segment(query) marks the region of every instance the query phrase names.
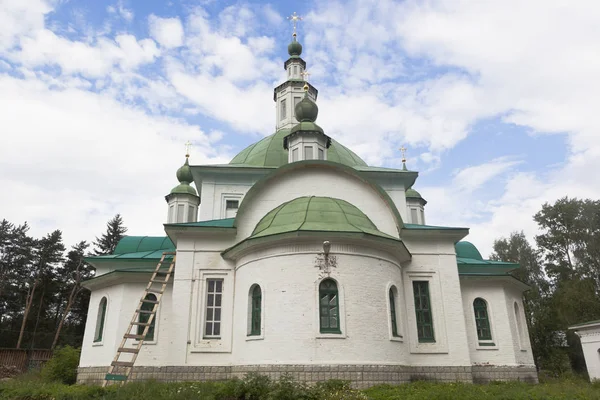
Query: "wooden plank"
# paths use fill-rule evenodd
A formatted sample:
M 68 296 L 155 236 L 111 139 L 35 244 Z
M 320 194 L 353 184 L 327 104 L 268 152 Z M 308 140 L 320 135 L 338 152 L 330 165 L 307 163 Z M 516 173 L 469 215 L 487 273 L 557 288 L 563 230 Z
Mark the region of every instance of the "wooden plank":
M 136 353 L 136 355 L 139 351 L 139 349 L 135 348 L 130 348 L 120 347 L 118 350 L 118 352 L 125 353 Z
M 162 288 L 160 289 L 156 289 L 150 288 L 145 290 L 147 291 L 145 292 L 153 293 L 162 294 L 163 292 Z
M 140 335 L 127 333 L 127 334 L 124 335 L 124 338 L 133 339 L 144 339 L 144 335 Z
M 129 361 L 112 361 L 111 364 L 112 366 L 119 367 L 133 367 L 134 363 Z

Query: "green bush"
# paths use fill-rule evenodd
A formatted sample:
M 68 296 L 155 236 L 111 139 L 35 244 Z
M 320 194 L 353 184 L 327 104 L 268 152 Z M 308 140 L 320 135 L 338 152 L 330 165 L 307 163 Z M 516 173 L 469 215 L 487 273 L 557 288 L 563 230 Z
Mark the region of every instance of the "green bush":
M 79 362 L 80 354 L 80 350 L 69 346 L 66 346 L 55 351 L 53 356 L 46 364 L 41 371 L 42 378 L 48 382 L 58 382 L 70 385 L 76 383 L 77 373 L 77 369 Z

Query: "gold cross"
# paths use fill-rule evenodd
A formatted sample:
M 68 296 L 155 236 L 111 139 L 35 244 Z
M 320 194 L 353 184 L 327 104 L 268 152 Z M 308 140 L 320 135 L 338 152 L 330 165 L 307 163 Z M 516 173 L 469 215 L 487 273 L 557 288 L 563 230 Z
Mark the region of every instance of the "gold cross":
M 297 23 L 303 19 L 302 17 L 296 14 L 296 12 L 295 12 L 290 16 L 289 15 L 288 20 L 292 21 L 293 25 L 293 36 L 296 36 L 296 33 Z
M 407 150 L 403 145 L 399 150 L 401 151 L 402 155 L 402 162 L 405 163 L 406 161 L 406 150 Z
M 186 158 L 189 158 L 190 154 L 190 148 L 192 147 L 192 143 L 188 140 L 185 144 L 186 150 Z
M 311 74 L 311 73 L 307 71 L 302 71 L 300 75 L 302 76 L 305 81 L 308 81 L 308 79 Z

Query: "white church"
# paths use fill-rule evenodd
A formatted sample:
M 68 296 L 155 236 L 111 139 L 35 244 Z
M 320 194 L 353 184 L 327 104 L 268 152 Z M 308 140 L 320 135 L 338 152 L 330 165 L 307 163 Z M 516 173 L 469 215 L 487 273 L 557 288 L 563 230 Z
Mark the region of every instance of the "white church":
M 371 166 L 317 125 L 317 89 L 303 79 L 307 63 L 301 58 L 302 48 L 294 33 L 285 67 L 287 80 L 275 88 L 277 131 L 245 149 L 224 165 L 183 165 L 177 172 L 178 185 L 166 196 L 164 237 L 128 236 L 122 239 L 112 255 L 86 258 L 96 269 L 95 277 L 83 283 L 92 293 L 78 373 L 80 383 L 102 383 L 142 298 L 157 300 L 145 290 L 164 251 L 177 253 L 173 272 L 146 332 L 138 330 L 140 349 L 129 380 L 155 379 L 165 381 L 222 380 L 255 372 L 275 378 L 285 373 L 301 381 L 314 382 L 329 379 L 351 380 L 356 387 L 423 380 L 485 382 L 497 379 L 538 382 L 521 298 L 529 287 L 509 274 L 518 264 L 485 260 L 471 243 L 464 241 L 469 228 L 426 225 L 426 202 L 413 187 L 418 176 L 416 171 Z

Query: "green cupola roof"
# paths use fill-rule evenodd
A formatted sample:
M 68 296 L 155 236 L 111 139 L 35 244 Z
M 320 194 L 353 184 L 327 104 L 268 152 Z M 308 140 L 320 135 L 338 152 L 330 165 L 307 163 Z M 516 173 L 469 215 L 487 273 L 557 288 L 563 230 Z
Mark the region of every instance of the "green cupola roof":
M 196 196 L 198 195 L 194 187 L 189 184 L 193 182 L 193 178 L 190 166 L 189 165 L 188 157 L 186 155 L 186 160 L 183 166 L 178 169 L 176 174 L 178 181 L 179 179 L 180 184 L 173 188 L 170 193 L 173 194 L 190 194 Z
M 378 230 L 374 223 L 361 211 L 355 206 L 344 200 L 334 198 L 310 196 L 312 197 L 300 197 L 280 205 L 265 215 L 256 226 L 252 234 L 253 238 L 298 231 L 331 232 L 362 233 L 388 238 L 397 239 Z
M 279 167 L 288 164 L 288 151 L 283 146 L 284 138 L 291 133 L 291 129 L 281 129 L 276 132 L 249 146 L 234 157 L 229 164 L 236 165 L 248 165 L 258 167 Z M 368 164 L 352 151 L 335 140 L 331 139 L 331 145 L 328 149 L 327 160 L 332 162 L 336 162 L 351 167 L 366 167 Z
M 317 118 L 318 114 L 318 108 L 317 104 L 310 99 L 306 93 L 304 97 L 295 107 L 296 119 L 301 122 L 315 122 Z
M 482 256 L 476 247 L 471 243 L 467 241 L 461 241 L 455 244 L 456 257 L 461 258 L 471 259 L 478 260 L 483 260 Z
M 413 198 L 422 199 L 422 197 L 420 193 L 415 190 L 411 188 L 409 188 L 406 192 L 406 198 Z
M 288 45 L 288 54 L 292 57 L 298 57 L 301 55 L 302 51 L 302 45 L 296 40 L 296 36 L 294 34 L 292 42 Z

